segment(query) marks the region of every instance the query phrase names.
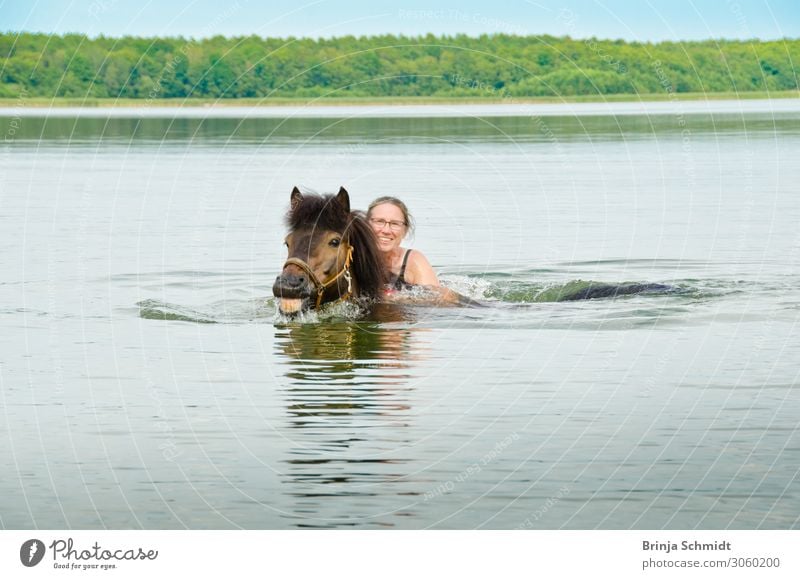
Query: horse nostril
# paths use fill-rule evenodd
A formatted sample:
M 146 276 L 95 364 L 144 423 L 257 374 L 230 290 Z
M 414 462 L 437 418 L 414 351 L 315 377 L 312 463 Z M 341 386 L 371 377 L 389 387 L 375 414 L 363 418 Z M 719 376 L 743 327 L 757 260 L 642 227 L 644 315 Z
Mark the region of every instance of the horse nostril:
M 306 278 L 301 276 L 297 278 L 299 279 L 298 280 L 299 284 L 304 285 L 306 282 Z

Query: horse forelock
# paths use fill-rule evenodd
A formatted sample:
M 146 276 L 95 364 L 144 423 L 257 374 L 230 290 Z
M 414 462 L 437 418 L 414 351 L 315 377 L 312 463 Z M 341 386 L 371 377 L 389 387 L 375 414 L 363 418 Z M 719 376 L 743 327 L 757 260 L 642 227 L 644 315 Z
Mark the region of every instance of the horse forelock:
M 305 195 L 297 206 L 291 209 L 286 216 L 286 224 L 292 232 L 304 227 L 341 232 L 347 228 L 349 216 L 333 195 Z

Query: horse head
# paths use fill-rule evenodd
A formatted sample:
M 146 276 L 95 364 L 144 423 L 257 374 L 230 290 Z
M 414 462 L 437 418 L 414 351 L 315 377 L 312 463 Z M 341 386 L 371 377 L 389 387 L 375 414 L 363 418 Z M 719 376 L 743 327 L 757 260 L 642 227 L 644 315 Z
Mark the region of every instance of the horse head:
M 282 270 L 273 287 L 273 293 L 278 300 L 281 313 L 290 315 L 310 309 L 316 309 L 328 302 L 359 297 L 376 297 L 384 278 L 383 269 L 373 233 L 360 213 L 350 211 L 349 194 L 341 187 L 337 195 L 322 195 L 302 194 L 296 186 L 291 193 L 289 211 L 285 217 L 289 232 L 285 239 L 288 255 Z

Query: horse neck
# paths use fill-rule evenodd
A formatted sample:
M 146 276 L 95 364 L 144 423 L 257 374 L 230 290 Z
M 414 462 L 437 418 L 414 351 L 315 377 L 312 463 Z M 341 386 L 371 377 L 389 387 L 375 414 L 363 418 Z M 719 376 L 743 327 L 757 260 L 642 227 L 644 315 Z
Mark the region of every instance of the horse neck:
M 324 291 L 322 300 L 320 305 L 334 302 L 341 299 L 347 295 L 348 291 L 348 282 L 343 276 Z M 356 280 L 351 271 L 350 276 L 350 297 L 358 297 L 358 285 Z

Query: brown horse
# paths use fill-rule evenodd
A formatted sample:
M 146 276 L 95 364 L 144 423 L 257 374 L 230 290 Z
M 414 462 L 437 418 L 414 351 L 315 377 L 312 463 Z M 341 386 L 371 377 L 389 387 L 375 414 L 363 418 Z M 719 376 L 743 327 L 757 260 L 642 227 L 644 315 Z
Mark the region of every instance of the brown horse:
M 288 250 L 288 257 L 273 287 L 273 294 L 278 300 L 281 313 L 291 315 L 310 309 L 317 309 L 324 304 L 339 300 L 356 299 L 369 301 L 377 299 L 386 281 L 384 268 L 373 232 L 362 213 L 351 210 L 348 192 L 342 186 L 337 195 L 324 195 L 302 194 L 296 186 L 291 193 L 289 210 L 285 219 L 290 232 L 284 240 Z

